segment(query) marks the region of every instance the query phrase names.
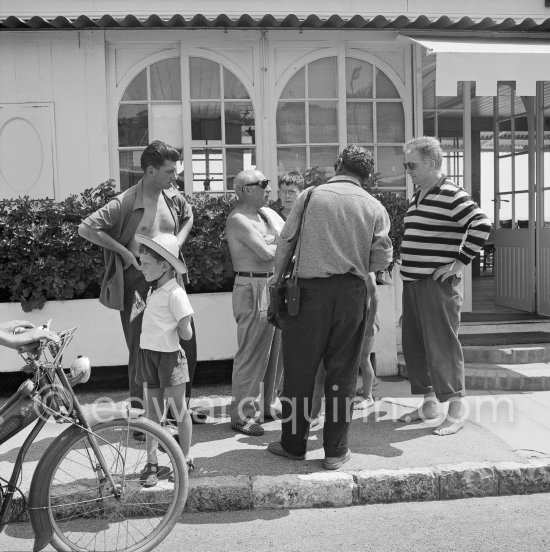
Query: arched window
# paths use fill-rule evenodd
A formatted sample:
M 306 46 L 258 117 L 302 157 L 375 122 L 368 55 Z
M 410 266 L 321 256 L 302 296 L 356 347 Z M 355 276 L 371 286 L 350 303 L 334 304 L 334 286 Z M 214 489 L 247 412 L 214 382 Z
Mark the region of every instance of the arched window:
M 402 149 L 405 139 L 405 121 L 403 103 L 397 89 L 390 79 L 377 65 L 352 57 L 345 58 L 345 83 L 339 83 L 338 76 L 339 58 L 335 56 L 320 59 L 307 64 L 294 74 L 283 89 L 277 108 L 277 169 L 279 174 L 293 170 L 303 171 L 316 167 L 329 178 L 333 173 L 333 164 L 340 148 L 349 143 L 359 144 L 368 148 L 374 153 L 377 171 L 381 173 L 380 188 L 404 192 L 406 188 Z M 338 120 L 341 113 L 345 113 L 345 121 Z
M 179 58 L 172 58 L 151 64 L 138 74 L 127 87 L 120 102 L 118 116 L 118 128 L 120 179 L 122 191 L 135 184 L 141 177 L 140 156 L 147 144 L 156 139 L 164 141 L 182 151 L 182 161 L 179 166 L 178 184 L 183 191 L 184 171 L 187 167 L 192 171 L 193 191 L 205 191 L 220 192 L 233 189 L 233 178 L 240 170 L 255 167 L 255 121 L 253 105 L 243 84 L 230 70 L 213 61 L 197 57 L 189 57 L 189 90 L 182 90 L 181 65 Z M 184 124 L 185 113 L 190 113 L 191 119 L 190 124 Z M 185 143 L 191 144 L 188 149 L 183 148 Z M 186 151 L 190 156 L 190 160 L 185 159 Z M 190 106 L 183 105 L 188 101 Z

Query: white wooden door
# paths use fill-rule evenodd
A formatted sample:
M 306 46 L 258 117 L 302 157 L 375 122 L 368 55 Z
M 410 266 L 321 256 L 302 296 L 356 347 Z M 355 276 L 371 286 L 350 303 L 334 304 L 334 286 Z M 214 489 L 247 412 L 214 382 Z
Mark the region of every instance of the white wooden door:
M 538 116 L 537 125 L 537 207 L 536 244 L 537 266 L 537 312 L 543 315 L 550 316 L 550 83 L 538 83 L 537 112 Z
M 6 199 L 16 198 L 20 196 L 29 196 L 33 198 L 54 198 L 53 144 L 52 135 L 52 109 L 50 104 L 0 104 L 0 197 Z
M 535 231 L 535 159 L 534 106 L 533 99 L 516 97 L 513 84 L 499 84 L 498 95 L 495 99 L 495 228 L 494 236 L 495 250 L 494 258 L 496 289 L 495 304 L 533 313 L 536 309 Z

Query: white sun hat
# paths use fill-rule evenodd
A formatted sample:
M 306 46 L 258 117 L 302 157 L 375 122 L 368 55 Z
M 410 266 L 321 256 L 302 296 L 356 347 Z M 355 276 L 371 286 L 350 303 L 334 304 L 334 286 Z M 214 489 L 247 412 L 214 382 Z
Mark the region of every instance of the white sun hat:
M 182 274 L 187 273 L 187 269 L 185 263 L 178 259 L 179 251 L 179 245 L 175 235 L 166 233 L 161 233 L 152 238 L 144 235 L 138 234 L 135 235 L 136 242 L 145 246 L 154 251 L 173 266 L 177 273 Z

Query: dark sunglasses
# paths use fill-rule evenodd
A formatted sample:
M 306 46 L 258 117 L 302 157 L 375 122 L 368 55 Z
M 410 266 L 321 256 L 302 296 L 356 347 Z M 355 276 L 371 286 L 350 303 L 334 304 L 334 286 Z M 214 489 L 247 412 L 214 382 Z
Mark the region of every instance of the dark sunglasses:
M 269 184 L 270 180 L 266 179 L 265 180 L 261 180 L 256 182 L 246 184 L 242 187 L 253 186 L 259 186 L 263 189 L 266 189 Z
M 417 163 L 413 162 L 403 162 L 404 169 L 407 170 L 407 169 L 411 170 L 415 170 L 417 166 Z

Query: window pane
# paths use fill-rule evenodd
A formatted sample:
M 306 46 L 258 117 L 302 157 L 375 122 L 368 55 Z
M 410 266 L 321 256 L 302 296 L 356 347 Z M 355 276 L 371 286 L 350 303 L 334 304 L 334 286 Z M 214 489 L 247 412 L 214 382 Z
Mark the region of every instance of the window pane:
M 518 191 L 524 190 L 528 190 L 529 179 L 528 160 L 528 155 L 524 154 L 515 156 L 515 190 Z
M 529 198 L 528 193 L 521 193 L 519 194 L 514 194 L 515 204 L 515 208 L 516 228 L 529 228 Z
M 180 64 L 179 59 L 168 59 L 152 64 L 150 68 L 151 88 L 151 100 L 181 100 L 181 87 Z
M 221 121 L 221 103 L 217 102 L 191 102 L 191 109 L 192 139 L 208 141 L 222 139 Z
M 235 176 L 242 170 L 255 169 L 256 167 L 256 152 L 254 148 L 228 148 L 226 151 L 226 189 L 231 190 L 235 189 L 233 184 Z
M 127 88 L 122 98 L 122 101 L 126 101 L 147 100 L 147 83 L 146 68 L 136 76 L 131 82 Z
M 512 194 L 498 196 L 500 197 L 499 214 L 499 228 L 512 228 Z
M 550 190 L 545 190 L 543 196 L 544 194 L 544 227 L 550 227 Z
M 232 72 L 225 68 L 224 69 L 224 99 L 248 99 L 249 96 L 245 88 L 241 82 Z
M 139 151 L 123 151 L 119 152 L 120 182 L 120 189 L 123 191 L 136 184 L 143 176 L 143 171 L 140 162 L 142 151 L 138 150 Z
M 128 146 L 143 146 L 147 145 L 149 141 L 148 134 L 148 120 L 147 105 L 135 104 L 123 104 L 119 105 L 118 124 L 119 146 L 123 147 Z
M 311 147 L 310 152 L 310 168 L 316 167 L 325 172 L 326 180 L 327 180 L 334 175 L 334 163 L 338 158 L 338 152 L 339 154 L 338 146 L 324 146 L 320 147 Z
M 546 188 L 550 188 L 550 153 L 549 151 L 545 151 L 543 156 L 544 162 L 544 187 Z M 545 143 L 547 142 L 547 138 L 545 138 Z
M 298 98 L 301 99 L 305 98 L 305 68 L 302 68 L 291 78 L 285 87 L 281 95 L 281 99 L 294 99 Z
M 346 106 L 348 143 L 373 143 L 373 104 L 370 102 L 348 102 Z
M 422 83 L 423 107 L 426 109 L 435 108 L 435 81 L 436 61 L 436 57 L 432 55 L 426 55 L 425 50 L 423 50 L 422 59 Z
M 181 104 L 151 104 L 151 140 L 160 140 L 176 148 L 183 148 L 182 109 Z
M 282 144 L 295 143 L 305 143 L 305 103 L 299 102 L 280 102 L 277 111 L 277 142 Z
M 373 98 L 373 66 L 366 62 L 352 58 L 346 58 L 346 96 L 349 98 Z
M 402 147 L 378 147 L 377 154 L 377 161 L 374 170 L 380 174 L 379 188 L 391 187 L 406 187 L 405 172 L 403 167 L 404 157 Z
M 216 149 L 202 148 L 200 149 L 193 149 L 192 154 L 193 186 L 193 191 L 199 192 L 202 191 L 224 191 L 223 180 L 223 158 L 221 149 Z
M 386 75 L 379 69 L 377 69 L 376 74 L 377 74 L 376 81 L 376 98 L 400 98 L 398 91 L 394 85 Z
M 191 99 L 221 99 L 220 88 L 220 71 L 219 64 L 202 58 L 196 58 L 192 57 L 189 59 L 190 67 L 190 95 Z
M 250 144 L 254 143 L 255 135 L 255 125 L 254 112 L 252 107 L 252 103 L 244 102 L 241 103 L 229 102 L 224 103 L 225 115 L 225 140 L 226 144 Z
M 508 192 L 512 190 L 512 159 L 508 153 L 508 157 L 499 157 L 499 188 L 500 192 Z
M 313 143 L 317 143 L 338 142 L 337 125 L 337 106 L 336 102 L 309 102 L 309 133 L 310 131 L 309 141 Z
M 336 56 L 315 61 L 308 65 L 308 98 L 337 98 L 337 79 Z
M 405 125 L 403 107 L 401 103 L 389 103 L 377 102 L 377 141 L 384 143 L 404 142 L 405 130 Z
M 291 147 L 293 148 L 277 148 L 277 171 L 278 175 L 295 170 L 303 174 L 306 168 L 306 151 L 305 147 L 303 148 Z
M 435 130 L 435 111 L 424 111 L 423 116 L 423 130 L 425 136 L 435 136 L 436 131 Z

